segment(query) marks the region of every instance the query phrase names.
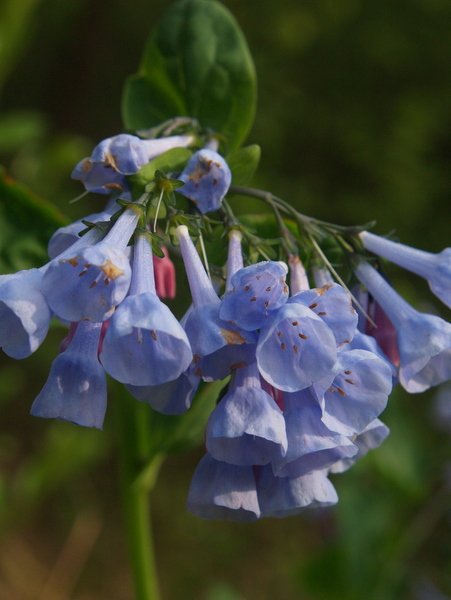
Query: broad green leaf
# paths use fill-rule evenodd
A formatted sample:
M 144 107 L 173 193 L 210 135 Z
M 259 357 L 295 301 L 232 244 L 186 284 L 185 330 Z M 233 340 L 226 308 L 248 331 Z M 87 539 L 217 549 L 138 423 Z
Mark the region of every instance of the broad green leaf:
M 259 145 L 254 144 L 233 151 L 226 156 L 227 163 L 232 173 L 232 185 L 246 185 L 251 181 L 258 167 L 261 155 L 261 149 Z
M 12 271 L 39 266 L 47 261 L 46 249 L 47 243 L 53 232 L 59 227 L 68 223 L 60 212 L 49 203 L 31 193 L 28 189 L 12 179 L 0 167 L 0 272 Z
M 185 148 L 174 148 L 158 156 L 145 165 L 135 174 L 128 177 L 128 181 L 131 187 L 133 197 L 136 199 L 142 194 L 146 185 L 154 179 L 157 171 L 162 171 L 165 173 L 177 172 L 181 171 L 191 156 L 191 151 Z
M 215 0 L 181 0 L 173 5 L 162 19 L 148 41 L 138 74 L 127 80 L 123 97 L 123 117 L 126 127 L 135 130 L 149 128 L 171 117 L 186 115 L 198 119 L 202 127 L 221 133 L 229 150 L 238 147 L 247 136 L 254 119 L 256 99 L 256 79 L 254 65 L 244 37 L 234 18 L 224 6 Z

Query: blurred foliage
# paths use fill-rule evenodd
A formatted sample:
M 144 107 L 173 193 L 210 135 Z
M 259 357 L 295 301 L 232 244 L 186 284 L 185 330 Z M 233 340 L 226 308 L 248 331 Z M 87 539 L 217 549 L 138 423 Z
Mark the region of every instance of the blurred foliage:
M 290 0 L 277 4 L 264 0 L 225 0 L 246 34 L 259 76 L 259 100 L 256 121 L 248 142 L 261 145 L 262 157 L 255 184 L 273 191 L 311 215 L 347 225 L 377 219 L 380 234 L 393 230 L 407 243 L 435 252 L 449 244 L 449 196 L 451 61 L 451 12 L 448 0 L 341 0 Z M 433 393 L 410 397 L 397 389 L 383 418 L 392 430 L 387 442 L 348 472 L 334 478 L 341 499 L 337 508 L 326 513 L 248 525 L 202 522 L 186 513 L 184 505 L 191 474 L 202 450 L 171 456 L 163 467 L 153 504 L 158 559 L 165 599 L 246 600 L 270 598 L 281 600 L 428 600 L 451 597 L 450 421 L 434 412 Z M 66 424 L 50 423 L 28 417 L 29 405 L 45 380 L 63 330 L 54 328 L 45 346 L 23 364 L 0 357 L 0 405 L 3 422 L 0 434 L 0 530 L 0 599 L 124 599 L 130 598 L 114 455 L 113 396 L 104 433 L 80 430 Z M 73 218 L 97 210 L 105 199 L 91 196 L 69 206 L 68 202 L 83 190 L 68 177 L 75 163 L 89 152 L 95 142 L 121 130 L 120 103 L 123 82 L 137 67 L 150 27 L 168 4 L 162 0 L 109 1 L 62 3 L 55 0 L 4 0 L 0 9 L 0 159 L 8 174 Z M 18 215 L 26 189 L 3 177 L 0 202 L 1 270 L 23 267 L 13 262 L 18 246 L 25 261 L 39 261 L 55 212 L 42 228 L 32 216 L 23 224 L 25 236 L 16 239 L 4 218 L 7 200 Z M 420 309 L 432 312 L 441 310 L 421 281 L 396 269 L 387 269 L 402 293 Z M 234 207 L 248 214 L 262 207 L 257 201 L 235 199 Z M 257 162 L 257 150 L 252 150 L 251 162 Z

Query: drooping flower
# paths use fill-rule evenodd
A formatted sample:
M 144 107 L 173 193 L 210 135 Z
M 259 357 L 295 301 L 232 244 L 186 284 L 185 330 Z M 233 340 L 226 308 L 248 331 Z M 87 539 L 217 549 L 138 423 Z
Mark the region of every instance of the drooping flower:
M 180 324 L 167 306 L 161 302 L 156 294 L 151 247 L 146 235 L 139 235 L 135 242 L 133 254 L 133 275 L 129 294 L 119 305 L 111 318 L 103 343 L 100 359 L 106 371 L 116 380 L 135 386 L 155 386 L 175 380 L 188 368 L 193 358 L 189 342 L 185 332 Z
M 397 340 L 400 359 L 399 372 L 399 379 L 401 384 L 408 392 L 417 393 L 448 380 L 451 376 L 451 325 L 439 317 L 418 312 L 399 295 L 372 266 L 362 260 L 354 270 L 357 276 L 380 305 L 395 327 L 397 332 Z
M 255 363 L 249 366 L 237 369 L 233 375 L 228 393 L 223 397 L 211 415 L 207 426 L 206 441 L 206 446 L 211 455 L 217 460 L 237 465 L 264 465 L 285 455 L 287 447 L 285 424 L 282 412 L 272 398 L 261 387 L 259 374 Z
M 179 177 L 185 184 L 176 190 L 194 203 L 201 213 L 207 213 L 218 209 L 230 186 L 231 182 L 231 172 L 226 162 L 222 156 L 216 152 L 212 150 L 204 148 L 193 155 Z
M 0 276 L 0 346 L 4 352 L 13 358 L 20 359 L 25 358 L 30 355 L 39 347 L 46 337 L 50 323 L 51 311 L 42 289 L 44 275 L 50 263 L 38 269 L 32 269 L 20 271 L 16 273 Z M 73 245 L 74 250 L 82 248 L 98 240 L 99 232 L 92 230 Z M 62 253 L 61 258 L 66 254 Z
M 360 232 L 360 238 L 365 248 L 377 255 L 383 257 L 392 262 L 424 278 L 428 281 L 431 291 L 446 305 L 451 309 L 451 248 L 447 248 L 437 254 L 427 252 L 401 244 L 373 234 L 367 231 Z
M 16 359 L 21 359 L 29 356 L 41 345 L 47 334 L 50 322 L 51 312 L 41 291 L 42 273 L 39 269 L 31 269 L 0 277 L 0 346 L 6 354 Z
M 103 194 L 108 194 L 114 191 L 119 192 L 122 198 L 129 199 L 129 189 L 125 176 L 134 174 L 144 165 L 157 156 L 173 148 L 189 146 L 193 141 L 193 136 L 174 136 L 158 139 L 144 140 L 130 134 L 120 134 L 101 141 L 93 150 L 91 157 L 84 159 L 77 164 L 72 173 L 72 178 L 81 181 L 87 191 Z
M 31 409 L 31 415 L 46 418 L 54 418 L 72 422 L 78 425 L 102 429 L 107 399 L 106 377 L 103 369 L 98 360 L 98 347 L 102 324 L 82 321 L 78 325 L 74 336 L 67 349 L 54 360 L 46 383 L 34 402 Z
M 241 522 L 254 521 L 260 517 L 260 513 L 253 467 L 249 466 L 238 466 L 218 461 L 212 458 L 210 454 L 206 454 L 199 463 L 192 478 L 187 501 L 187 507 L 190 512 L 204 519 L 221 519 Z
M 288 295 L 288 287 L 285 280 L 288 270 L 284 262 L 264 261 L 239 270 L 231 277 L 231 290 L 226 293 L 221 303 L 220 315 L 223 320 L 235 322 L 239 327 L 248 331 L 253 331 L 263 326 L 268 320 L 271 315 L 287 301 Z
M 308 307 L 301 303 L 288 302 L 280 308 L 266 326 L 261 329 L 258 341 L 256 354 L 259 370 L 263 377 L 273 386 L 283 391 L 294 392 L 305 388 L 331 374 L 337 358 L 337 349 L 335 337 L 328 325 Z
M 323 409 L 322 421 L 331 430 L 349 436 L 362 433 L 369 423 L 375 419 L 385 409 L 392 386 L 392 372 L 386 361 L 371 352 L 363 350 L 344 350 L 338 353 L 338 359 L 334 369 L 334 377 L 332 383 L 328 375 L 324 381 L 316 382 L 313 387 Z
M 329 430 L 322 421 L 322 411 L 319 403 L 311 388 L 293 394 L 283 393 L 284 409 L 284 417 L 286 425 L 288 448 L 286 454 L 273 462 L 273 470 L 276 475 L 282 477 L 298 477 L 313 471 L 324 469 L 343 459 L 353 456 L 359 451 L 350 438 L 345 435 Z
M 120 217 L 103 240 L 92 246 L 85 247 L 78 252 L 71 247 L 61 256 L 52 261 L 45 272 L 42 283 L 42 290 L 52 311 L 60 318 L 70 322 L 89 319 L 95 322 L 106 320 L 111 316 L 116 306 L 124 299 L 130 286 L 131 270 L 128 257 L 124 250 L 136 226 L 139 214 L 129 207 Z
M 204 268 L 186 227 L 182 225 L 176 230 L 193 300 L 193 306 L 184 319 L 184 327 L 189 339 L 197 368 L 197 373 L 205 379 L 222 379 L 230 373 L 232 369 L 244 364 L 249 364 L 254 361 L 255 351 L 255 337 L 252 333 L 246 332 L 220 318 L 219 313 L 221 303 Z

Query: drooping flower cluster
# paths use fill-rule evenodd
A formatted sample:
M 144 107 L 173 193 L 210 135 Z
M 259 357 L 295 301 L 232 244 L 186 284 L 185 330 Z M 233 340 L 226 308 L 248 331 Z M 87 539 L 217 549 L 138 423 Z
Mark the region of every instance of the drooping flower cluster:
M 190 510 L 201 517 L 252 520 L 267 516 L 279 517 L 296 513 L 306 507 L 328 506 L 338 500 L 327 473 L 344 470 L 369 449 L 379 444 L 389 431 L 377 418 L 385 407 L 392 383 L 392 371 L 386 359 L 371 351 L 352 348 L 352 342 L 357 330 L 357 315 L 351 304 L 351 297 L 340 285 L 330 284 L 310 290 L 293 290 L 290 298 L 286 278 L 288 269 L 283 263 L 267 261 L 231 272 L 241 261 L 237 259 L 239 232 L 231 233 L 229 261 L 229 288 L 222 300 L 218 299 L 200 262 L 192 259 L 194 251 L 185 228 L 181 227 L 178 232 L 194 302 L 201 289 L 211 297 L 208 340 L 216 336 L 216 370 L 223 376 L 226 371 L 232 373 L 228 390 L 210 416 L 206 433 L 206 453 L 195 472 L 189 493 L 188 504 Z M 198 375 L 212 377 L 208 359 L 210 348 L 197 344 L 195 358 L 199 366 Z M 293 270 L 292 282 L 300 281 L 297 264 Z
M 344 471 L 386 438 L 389 429 L 379 420 L 394 382 L 398 381 L 408 392 L 420 392 L 451 378 L 451 325 L 436 316 L 421 314 L 403 300 L 361 253 L 355 261 L 355 275 L 365 287 L 357 290 L 360 312 L 358 316 L 349 292 L 333 280 L 325 265 L 312 264 L 316 287 L 310 288 L 309 278 L 297 254 L 288 254 L 287 262 L 267 260 L 245 266 L 241 244 L 244 228 L 235 220 L 230 224 L 230 211 L 218 212 L 229 232 L 229 241 L 225 292 L 219 296 L 193 242 L 187 224 L 208 223 L 206 213 L 220 210 L 231 183 L 231 172 L 222 156 L 208 147 L 197 150 L 179 171 L 165 174 L 164 185 L 155 192 L 155 182 L 143 188 L 140 200 L 133 200 L 128 177 L 168 150 L 195 145 L 192 134 L 149 140 L 123 134 L 103 141 L 74 169 L 73 177 L 82 181 L 88 191 L 111 195 L 104 210 L 56 231 L 48 246 L 50 261 L 41 268 L 0 276 L 0 347 L 12 358 L 25 358 L 35 351 L 45 339 L 52 316 L 69 325 L 69 333 L 30 412 L 36 416 L 66 420 L 79 425 L 102 428 L 107 402 L 106 373 L 124 385 L 134 397 L 162 413 L 178 415 L 190 408 L 200 383 L 227 379 L 227 389 L 208 419 L 205 438 L 207 452 L 194 473 L 188 497 L 189 510 L 202 517 L 244 521 L 295 514 L 306 508 L 330 506 L 338 499 L 328 475 Z M 366 249 L 428 279 L 431 289 L 447 306 L 451 305 L 451 257 L 449 249 L 435 256 L 362 231 L 358 240 Z M 175 271 L 167 249 L 174 237 L 180 247 L 193 303 L 180 323 L 161 299 L 175 296 Z M 187 214 L 168 201 L 166 235 L 157 236 L 158 208 L 166 190 L 177 192 L 192 202 Z M 149 212 L 158 198 L 153 230 L 148 229 Z M 155 243 L 161 249 L 161 259 L 153 254 Z

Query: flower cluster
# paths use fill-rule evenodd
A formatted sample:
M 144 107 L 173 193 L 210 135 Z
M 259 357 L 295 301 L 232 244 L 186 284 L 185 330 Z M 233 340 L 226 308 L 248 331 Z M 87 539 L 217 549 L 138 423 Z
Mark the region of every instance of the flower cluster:
M 228 288 L 222 299 L 218 299 L 186 230 L 182 225 L 178 233 L 194 305 L 186 329 L 193 349 L 198 376 L 209 379 L 231 374 L 227 392 L 221 399 L 209 419 L 206 432 L 207 453 L 196 469 L 189 493 L 188 506 L 191 511 L 204 518 L 219 518 L 248 521 L 268 516 L 278 517 L 295 514 L 306 507 L 329 506 L 338 500 L 327 474 L 344 470 L 387 436 L 388 430 L 377 418 L 385 407 L 392 384 L 392 371 L 387 359 L 378 352 L 363 349 L 357 339 L 357 313 L 352 307 L 350 294 L 333 282 L 314 289 L 296 289 L 302 267 L 299 261 L 292 261 L 291 296 L 286 281 L 288 269 L 284 263 L 267 261 L 241 268 L 240 233 L 235 231 L 230 234 Z
M 164 174 L 166 187 L 161 188 L 152 231 L 147 226 L 156 183 L 143 188 L 140 200 L 133 200 L 129 176 L 168 150 L 196 145 L 192 134 L 149 140 L 123 134 L 103 141 L 74 170 L 73 177 L 82 181 L 86 190 L 110 195 L 104 210 L 56 231 L 48 244 L 49 262 L 42 267 L 0 277 L 0 346 L 11 358 L 26 358 L 42 344 L 53 316 L 69 326 L 69 333 L 52 365 L 48 380 L 30 408 L 34 416 L 67 420 L 79 425 L 102 428 L 107 404 L 106 373 L 123 384 L 135 398 L 166 414 L 178 415 L 189 409 L 201 381 L 227 380 L 226 390 L 208 419 L 205 442 L 207 452 L 194 473 L 188 497 L 188 509 L 204 518 L 221 518 L 244 521 L 295 514 L 306 508 L 330 506 L 338 500 L 329 476 L 344 471 L 386 438 L 389 429 L 378 419 L 397 380 L 408 392 L 420 392 L 451 378 L 451 325 L 437 316 L 421 314 L 403 300 L 368 261 L 364 250 L 352 257 L 355 277 L 365 286 L 358 290 L 360 316 L 349 291 L 333 281 L 327 260 L 312 262 L 314 288 L 297 254 L 289 252 L 284 261 L 266 260 L 249 264 L 241 246 L 245 228 L 222 207 L 231 184 L 231 171 L 219 153 L 207 147 L 198 149 L 179 171 Z M 428 279 L 432 291 L 449 307 L 451 303 L 451 250 L 434 255 L 398 244 L 364 231 L 355 235 L 354 244 Z M 191 232 L 199 237 L 210 212 L 216 210 L 229 234 L 225 289 L 219 296 L 193 242 Z M 161 299 L 175 296 L 175 271 L 167 249 L 173 240 L 180 247 L 193 303 L 180 322 Z M 167 202 L 167 230 L 156 236 L 158 208 L 166 188 L 191 201 L 187 213 Z M 280 225 L 283 202 L 277 199 L 276 216 Z M 152 253 L 156 243 L 161 252 L 161 259 Z M 259 239 L 247 233 L 247 245 Z M 281 239 L 288 232 L 282 222 Z

